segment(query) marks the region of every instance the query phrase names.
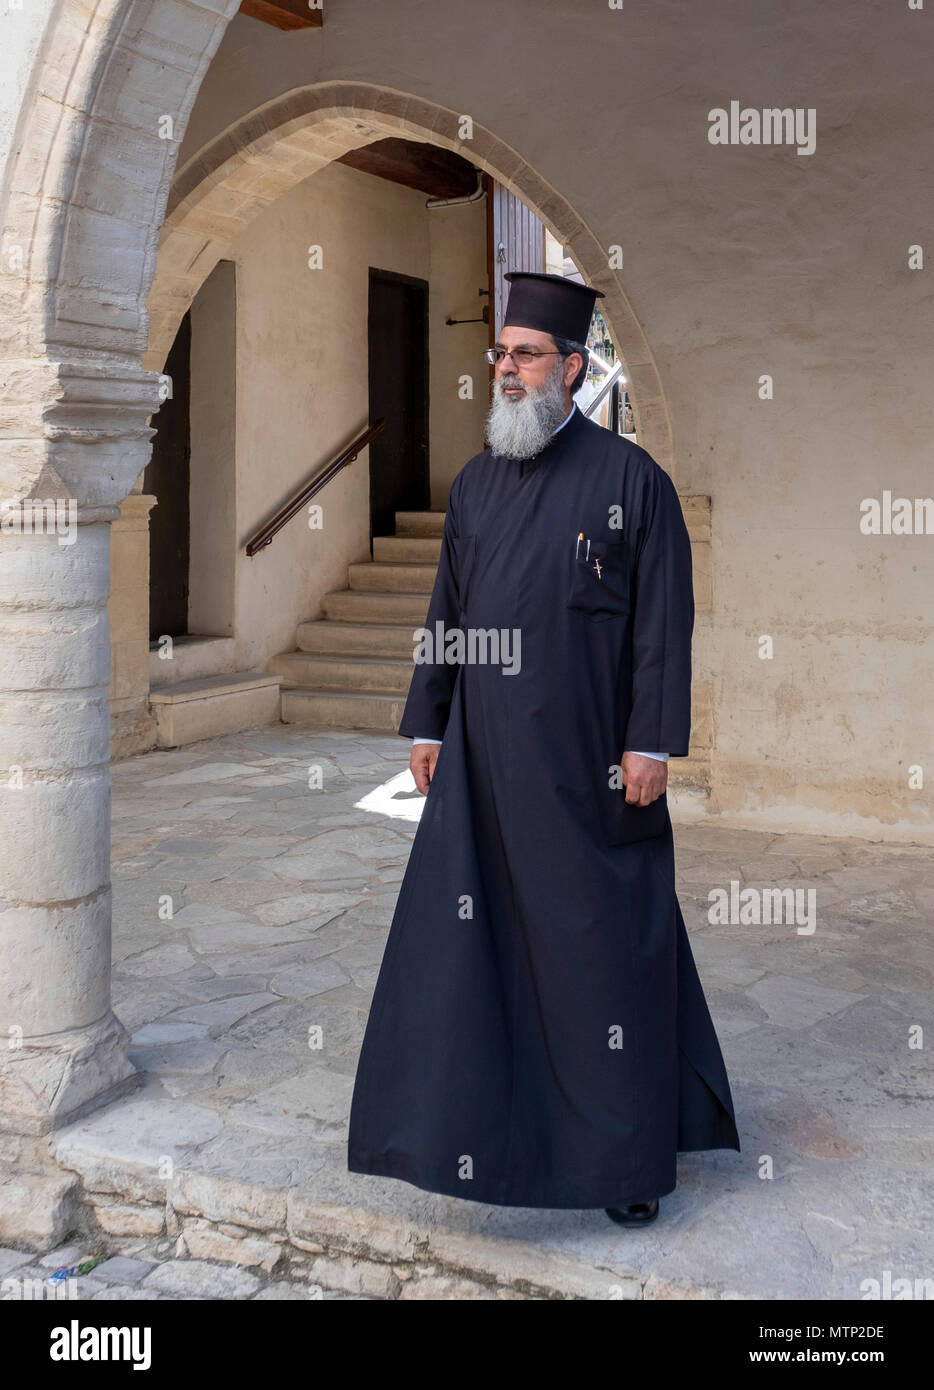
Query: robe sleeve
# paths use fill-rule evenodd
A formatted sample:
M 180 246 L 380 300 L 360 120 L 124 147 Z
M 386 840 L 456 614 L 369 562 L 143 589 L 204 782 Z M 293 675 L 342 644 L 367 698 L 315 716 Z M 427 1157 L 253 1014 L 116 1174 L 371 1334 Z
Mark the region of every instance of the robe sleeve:
M 689 749 L 691 703 L 691 644 L 694 620 L 693 579 L 691 545 L 677 492 L 668 475 L 653 461 L 642 494 L 641 523 L 633 542 L 635 549 L 633 587 L 631 708 L 623 740 L 623 749 L 665 749 L 673 757 L 687 756 Z
M 416 734 L 442 741 L 447 722 L 459 665 L 436 660 L 414 665 L 413 676 L 398 733 L 403 736 L 414 738 Z M 425 625 L 432 637 L 437 631 L 435 624 L 442 623 L 444 632 L 459 627 L 461 610 L 456 550 L 458 537 L 456 508 L 459 485 L 457 477 L 451 487 L 445 515 L 440 558 Z

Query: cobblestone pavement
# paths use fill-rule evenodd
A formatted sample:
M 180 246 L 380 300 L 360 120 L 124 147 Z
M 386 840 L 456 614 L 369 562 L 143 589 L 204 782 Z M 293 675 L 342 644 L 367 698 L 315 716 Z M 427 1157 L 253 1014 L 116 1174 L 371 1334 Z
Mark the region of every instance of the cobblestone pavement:
M 62 1133 L 58 1151 L 95 1199 L 101 1224 L 114 1238 L 167 1239 L 190 1263 L 148 1253 L 132 1256 L 157 1267 L 118 1287 L 172 1290 L 230 1280 L 230 1297 L 276 1297 L 279 1284 L 261 1284 L 279 1217 L 210 1218 L 210 1185 L 233 1180 L 287 1198 L 293 1217 L 299 1197 L 329 1212 L 351 1212 L 365 1253 L 367 1222 L 404 1225 L 410 1260 L 430 1246 L 440 1263 L 428 1278 L 494 1278 L 500 1290 L 537 1287 L 534 1270 L 553 1271 L 542 1287 L 563 1287 L 556 1268 L 580 1269 L 584 1297 L 629 1277 L 635 1297 L 688 1288 L 739 1297 L 859 1299 L 864 1279 L 934 1277 L 929 1191 L 934 1152 L 930 1058 L 911 1030 L 927 1021 L 934 978 L 932 852 L 920 847 L 726 829 L 710 822 L 676 828 L 679 897 L 730 1075 L 743 1151 L 682 1155 L 676 1192 L 663 1199 L 659 1221 L 642 1233 L 613 1227 L 602 1212 L 492 1208 L 346 1172 L 346 1125 L 358 1048 L 415 821 L 359 810 L 354 803 L 406 767 L 409 743 L 391 735 L 327 734 L 276 726 L 125 760 L 114 767 L 114 1005 L 132 1035 L 132 1061 L 147 1074 L 142 1090 Z M 709 921 L 709 892 L 774 887 L 813 891 L 816 927 Z M 209 1195 L 166 1206 L 149 1179 L 161 1166 Z M 343 1291 L 399 1297 L 399 1275 L 377 1279 Z M 393 1257 L 385 1237 L 375 1238 L 378 1259 Z
M 0 1301 L 64 1301 L 232 1299 L 237 1300 L 332 1300 L 375 1301 L 375 1297 L 325 1288 L 308 1278 L 275 1278 L 262 1271 L 176 1255 L 176 1242 L 162 1239 L 122 1240 L 89 1238 L 38 1256 L 0 1246 Z M 87 1272 L 54 1281 L 55 1272 L 73 1268 L 98 1256 L 102 1243 L 107 1245 L 107 1257 Z

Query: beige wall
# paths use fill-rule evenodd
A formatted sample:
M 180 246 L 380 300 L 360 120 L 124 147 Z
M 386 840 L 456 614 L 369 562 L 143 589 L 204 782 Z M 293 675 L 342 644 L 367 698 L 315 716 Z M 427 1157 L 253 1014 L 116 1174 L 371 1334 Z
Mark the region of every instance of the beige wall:
M 489 343 L 489 327 L 482 322 L 446 326 L 445 318 L 478 319 L 489 299 L 478 295 L 479 288 L 488 288 L 486 260 L 486 198 L 477 202 L 435 209 L 426 214 L 429 220 L 431 279 L 429 300 L 431 501 L 434 508 L 444 507 L 452 479 L 467 460 L 483 448 L 484 421 L 488 403 L 489 368 L 482 355 Z M 464 387 L 464 377 L 470 377 L 469 389 Z
M 110 557 L 110 592 L 107 605 L 110 638 L 111 670 L 108 693 L 111 719 L 112 755 L 118 757 L 153 746 L 156 736 L 155 721 L 148 703 L 149 679 L 149 528 L 153 496 L 132 493 L 122 502 L 120 519 L 111 523 L 109 543 Z

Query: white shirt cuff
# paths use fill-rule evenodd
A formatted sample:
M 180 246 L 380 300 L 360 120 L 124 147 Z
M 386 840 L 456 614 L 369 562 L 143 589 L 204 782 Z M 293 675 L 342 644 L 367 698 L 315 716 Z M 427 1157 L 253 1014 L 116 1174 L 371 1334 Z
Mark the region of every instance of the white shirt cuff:
M 414 737 L 413 740 L 413 744 L 426 743 L 441 745 L 442 740 L 431 738 Z

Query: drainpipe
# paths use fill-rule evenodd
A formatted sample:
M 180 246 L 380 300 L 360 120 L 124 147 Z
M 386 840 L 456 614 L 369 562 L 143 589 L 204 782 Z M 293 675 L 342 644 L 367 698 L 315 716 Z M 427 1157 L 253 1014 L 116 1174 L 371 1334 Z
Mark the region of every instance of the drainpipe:
M 478 169 L 474 165 L 477 176 L 477 188 L 470 194 L 445 199 L 441 198 L 430 198 L 426 200 L 425 207 L 430 210 L 458 205 L 475 203 L 485 196 L 485 190 L 483 186 L 483 171 Z

